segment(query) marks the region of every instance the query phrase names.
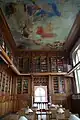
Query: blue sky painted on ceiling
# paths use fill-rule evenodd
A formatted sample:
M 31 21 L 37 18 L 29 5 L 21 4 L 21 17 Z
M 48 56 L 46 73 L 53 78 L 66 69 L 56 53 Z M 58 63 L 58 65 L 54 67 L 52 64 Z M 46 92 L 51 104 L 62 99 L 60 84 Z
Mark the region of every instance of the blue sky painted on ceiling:
M 42 0 L 3 0 L 2 4 L 1 6 L 3 10 L 6 17 L 6 19 L 12 32 L 12 34 L 15 40 L 18 47 L 22 47 L 27 49 L 30 50 L 50 49 L 62 49 L 62 47 L 70 31 L 76 17 L 80 9 L 80 0 Z M 14 3 L 16 4 L 13 4 Z

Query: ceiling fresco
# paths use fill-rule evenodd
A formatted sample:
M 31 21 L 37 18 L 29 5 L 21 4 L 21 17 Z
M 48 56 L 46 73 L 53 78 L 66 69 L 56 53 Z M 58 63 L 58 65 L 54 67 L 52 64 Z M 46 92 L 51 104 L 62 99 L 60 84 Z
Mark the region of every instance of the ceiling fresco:
M 27 50 L 40 50 L 45 49 L 43 50 L 59 49 L 59 50 L 63 49 L 63 46 L 65 42 L 73 24 L 77 14 L 79 12 L 80 8 L 80 0 L 2 0 L 2 1 L 0 0 L 1 3 L 0 4 L 4 13 L 8 24 L 12 33 L 14 39 L 18 48 L 23 49 L 25 48 Z

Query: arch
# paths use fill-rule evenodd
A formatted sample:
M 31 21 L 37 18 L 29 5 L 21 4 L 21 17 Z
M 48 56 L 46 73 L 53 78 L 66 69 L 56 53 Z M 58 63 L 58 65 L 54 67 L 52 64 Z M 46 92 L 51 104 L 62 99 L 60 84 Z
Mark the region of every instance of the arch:
M 42 87 L 38 87 L 35 91 L 35 96 L 45 96 L 45 91 Z
M 37 102 L 43 102 L 47 101 L 47 86 L 34 86 L 34 101 Z

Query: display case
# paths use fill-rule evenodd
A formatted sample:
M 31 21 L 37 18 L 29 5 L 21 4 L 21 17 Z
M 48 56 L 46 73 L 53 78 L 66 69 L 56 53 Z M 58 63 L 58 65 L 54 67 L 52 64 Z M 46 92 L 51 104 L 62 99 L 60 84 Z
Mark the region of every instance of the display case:
M 19 77 L 17 79 L 17 94 L 21 94 L 22 90 L 22 79 L 23 78 Z
M 28 93 L 28 77 L 21 77 L 23 76 L 17 78 L 17 94 L 21 94 Z
M 7 93 L 10 94 L 11 94 L 12 84 L 12 77 L 10 76 L 8 76 L 8 86 Z
M 28 56 L 26 57 L 24 57 L 23 62 L 23 72 L 25 73 L 29 73 L 30 71 L 30 61 Z
M 58 79 L 57 77 L 53 77 L 53 88 L 54 88 L 53 92 L 55 93 L 59 93 L 59 88 L 58 90 L 59 86 Z
M 18 57 L 18 61 L 19 71 L 22 72 L 23 70 L 23 58 L 22 57 Z
M 28 80 L 29 79 L 25 78 L 23 80 L 23 94 L 26 93 L 28 93 Z
M 47 72 L 48 71 L 47 68 L 47 56 L 42 56 L 44 55 L 40 56 L 42 55 L 36 55 L 32 57 L 32 71 L 35 72 Z
M 5 90 L 5 73 L 3 71 L 2 76 L 2 94 L 4 94 Z
M 53 83 L 53 93 L 59 93 L 62 94 L 60 93 L 65 93 L 65 80 L 63 76 L 54 76 L 52 77 Z
M 47 72 L 48 71 L 48 67 L 47 64 L 48 66 L 47 61 L 47 56 L 41 56 L 40 59 L 40 66 L 41 72 Z
M 18 56 L 19 67 L 19 71 L 22 73 L 26 73 L 39 72 L 37 73 L 42 72 L 40 73 L 45 72 L 67 72 L 67 63 L 68 65 L 66 57 L 63 56 L 65 55 L 55 55 L 57 54 L 53 55 L 55 54 L 50 54 L 50 56 L 47 52 L 47 54 L 41 54 L 43 53 L 39 54 L 41 53 L 37 54 L 39 53 L 36 54 L 35 52 L 32 52 L 32 54 L 26 53 L 27 54 L 25 58 L 25 56 L 19 57 Z
M 33 68 L 33 72 L 40 72 L 40 56 L 35 56 L 33 57 L 32 58 L 33 63 L 32 61 Z
M 67 70 L 67 64 L 70 64 L 66 61 L 68 60 L 63 58 L 62 61 L 63 59 L 63 72 L 66 72 Z
M 63 72 L 63 59 L 60 58 L 62 57 L 57 57 L 57 61 L 56 59 L 57 63 L 57 72 Z
M 29 57 L 19 57 L 18 60 L 18 68 L 21 73 L 29 73 L 30 71 L 30 61 Z
M 65 93 L 65 80 L 63 76 L 59 76 L 58 78 L 59 84 L 59 93 Z
M 57 65 L 56 60 L 56 56 L 53 56 L 49 58 L 50 70 L 52 72 L 57 72 Z
M 8 85 L 9 77 L 6 75 L 5 87 L 5 93 L 7 93 L 8 87 Z

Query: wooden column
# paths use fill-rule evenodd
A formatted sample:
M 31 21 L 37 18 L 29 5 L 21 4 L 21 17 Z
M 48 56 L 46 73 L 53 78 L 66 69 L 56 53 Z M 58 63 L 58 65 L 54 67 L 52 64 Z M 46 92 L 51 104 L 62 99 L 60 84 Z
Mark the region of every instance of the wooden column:
M 24 77 L 22 75 L 21 82 L 21 94 L 23 94 L 23 85 Z
M 17 93 L 17 77 L 15 75 L 12 80 L 12 84 L 13 82 L 12 87 L 12 93 L 11 97 L 13 97 L 13 112 L 16 112 L 18 108 L 18 104 Z M 10 90 L 11 92 L 11 87 Z M 10 86 L 11 86 L 11 85 L 10 84 Z
M 32 104 L 33 106 L 34 98 L 34 79 L 33 75 L 31 75 L 32 79 Z

